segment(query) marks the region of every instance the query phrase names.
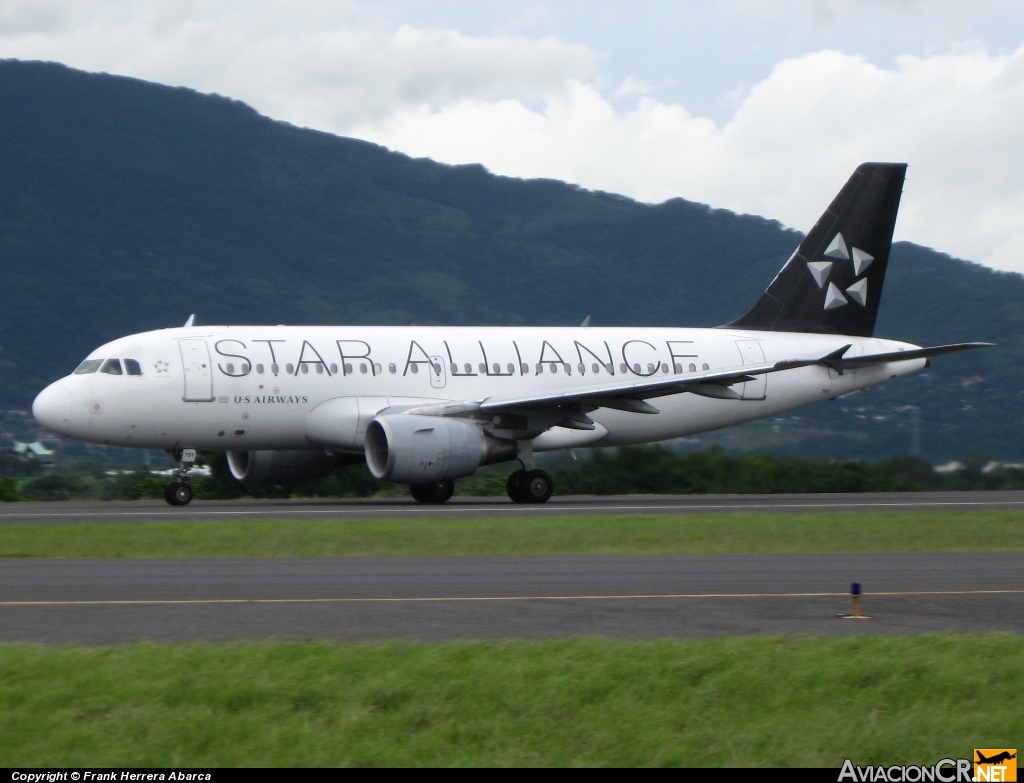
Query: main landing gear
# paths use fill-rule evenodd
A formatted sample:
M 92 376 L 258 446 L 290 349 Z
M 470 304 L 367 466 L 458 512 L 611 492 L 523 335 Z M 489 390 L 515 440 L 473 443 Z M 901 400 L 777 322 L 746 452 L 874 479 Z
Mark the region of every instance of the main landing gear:
M 507 480 L 506 489 L 509 496 L 515 503 L 526 503 L 538 504 L 547 502 L 553 494 L 554 484 L 552 477 L 545 471 L 538 469 L 519 469 L 512 473 Z M 416 501 L 426 504 L 443 504 L 451 498 L 454 492 L 454 480 L 442 480 L 430 483 L 410 485 L 410 493 Z M 179 485 L 171 485 L 170 489 Z
M 554 486 L 552 477 L 545 471 L 538 469 L 525 470 L 521 469 L 512 473 L 507 480 L 506 489 L 509 496 L 514 503 L 543 503 L 548 501 L 553 494 Z
M 420 503 L 431 504 L 442 504 L 448 501 L 452 496 L 454 492 L 454 481 L 450 480 L 442 480 L 425 484 L 416 484 L 410 485 L 410 492 L 413 498 Z
M 189 482 L 189 474 L 196 460 L 196 449 L 184 449 L 182 450 L 172 450 L 171 455 L 178 463 L 173 472 L 178 480 L 167 485 L 164 491 L 164 498 L 169 505 L 182 506 L 189 504 L 193 498 L 193 490 Z

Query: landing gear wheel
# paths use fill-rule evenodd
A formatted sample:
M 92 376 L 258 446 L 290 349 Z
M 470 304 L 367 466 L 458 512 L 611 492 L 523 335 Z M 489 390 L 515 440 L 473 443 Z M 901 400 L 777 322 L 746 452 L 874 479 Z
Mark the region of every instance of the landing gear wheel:
M 454 492 L 454 481 L 450 480 L 440 480 L 442 481 L 433 482 L 426 484 L 416 484 L 410 485 L 410 492 L 413 498 L 420 503 L 433 504 L 441 504 L 447 502 L 452 496 Z
M 512 473 L 508 478 L 506 485 L 506 491 L 511 500 L 516 503 L 522 503 L 527 502 L 523 494 L 521 487 L 521 480 L 527 471 L 520 469 Z
M 548 501 L 552 495 L 554 486 L 552 477 L 546 472 L 538 469 L 532 470 L 517 470 L 510 475 L 506 484 L 506 491 L 514 503 L 543 503 Z
M 189 504 L 193 498 L 193 489 L 189 484 L 181 483 L 172 483 L 167 485 L 164 491 L 165 500 L 171 505 L 182 506 Z
M 537 469 L 526 471 L 518 482 L 520 495 L 522 499 L 520 502 L 531 503 L 544 503 L 548 501 L 553 493 L 554 486 L 552 477 L 547 472 Z

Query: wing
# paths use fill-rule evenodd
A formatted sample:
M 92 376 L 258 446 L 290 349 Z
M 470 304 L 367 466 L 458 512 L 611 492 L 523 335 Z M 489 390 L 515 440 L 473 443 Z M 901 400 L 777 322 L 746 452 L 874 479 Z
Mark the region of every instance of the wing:
M 720 370 L 695 372 L 654 379 L 643 379 L 550 389 L 530 394 L 487 397 L 481 400 L 439 405 L 418 406 L 405 412 L 427 415 L 466 416 L 547 410 L 564 416 L 560 425 L 590 430 L 595 426 L 584 414 L 599 408 L 610 408 L 644 414 L 656 414 L 660 411 L 648 401 L 662 396 L 685 393 L 724 399 L 738 399 L 742 396 L 730 386 L 752 380 L 757 376 L 815 365 L 828 367 L 842 375 L 846 370 L 925 358 L 990 346 L 994 344 L 975 342 L 930 347 L 849 358 L 843 358 L 851 344 L 820 358 L 787 360 L 774 363 L 746 365 Z
M 479 402 L 479 408 L 485 411 L 498 411 L 506 409 L 572 405 L 614 408 L 642 413 L 658 413 L 657 408 L 644 401 L 662 396 L 687 392 L 705 396 L 725 398 L 740 398 L 739 392 L 728 393 L 733 384 L 754 380 L 755 376 L 784 371 L 812 365 L 827 366 L 842 375 L 845 370 L 903 361 L 908 361 L 990 346 L 990 343 L 963 343 L 848 358 L 843 358 L 850 345 L 823 357 L 801 360 L 792 360 L 676 375 L 669 378 L 635 380 L 545 391 L 527 395 L 489 397 Z

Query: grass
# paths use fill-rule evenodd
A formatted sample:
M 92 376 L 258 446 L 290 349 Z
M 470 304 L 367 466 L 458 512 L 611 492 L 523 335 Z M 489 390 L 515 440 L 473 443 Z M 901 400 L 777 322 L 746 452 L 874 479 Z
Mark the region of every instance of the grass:
M 755 638 L 681 642 L 622 642 L 590 639 L 540 642 L 457 642 L 433 645 L 396 643 L 353 645 L 277 642 L 219 645 L 131 645 L 105 648 L 0 646 L 0 766 L 327 766 L 332 765 L 501 766 L 839 766 L 847 756 L 856 764 L 932 764 L 944 757 L 969 757 L 974 747 L 1017 747 L 1024 732 L 1024 717 L 1016 697 L 1024 687 L 1024 658 L 1019 637 L 992 634 L 978 636 L 868 637 L 835 639 Z
M 968 757 L 974 747 L 1018 747 L 1024 724 L 1016 696 L 1024 686 L 1024 652 L 1019 635 L 942 635 L 910 637 L 806 638 L 729 638 L 701 641 L 617 641 L 586 639 L 546 641 L 344 644 L 315 643 L 135 644 L 101 648 L 0 645 L 0 766 L 526 766 L 839 766 L 847 756 L 856 764 L 932 764 L 941 758 Z M 0 527 L 0 557 L 136 557 L 502 554 L 721 553 L 1024 550 L 1024 516 L 1014 512 L 971 511 L 936 513 L 740 514 L 534 518 L 196 522 Z
M 543 518 L 306 520 L 0 526 L 0 557 L 258 557 L 287 556 L 605 554 L 697 554 L 1024 550 L 1024 514 L 1008 511 L 783 514 L 638 515 Z

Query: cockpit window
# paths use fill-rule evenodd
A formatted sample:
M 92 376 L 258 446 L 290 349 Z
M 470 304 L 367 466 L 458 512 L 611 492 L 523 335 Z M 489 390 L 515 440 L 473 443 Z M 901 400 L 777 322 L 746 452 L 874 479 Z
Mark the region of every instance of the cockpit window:
M 100 368 L 100 372 L 102 373 L 114 375 L 123 375 L 120 360 L 116 359 L 106 359 Z
M 103 362 L 103 359 L 90 359 L 84 361 L 74 370 L 74 374 L 78 375 L 95 373 Z
M 137 360 L 131 359 L 125 359 L 124 364 L 127 375 L 132 376 L 141 376 L 142 372 L 140 364 Z

